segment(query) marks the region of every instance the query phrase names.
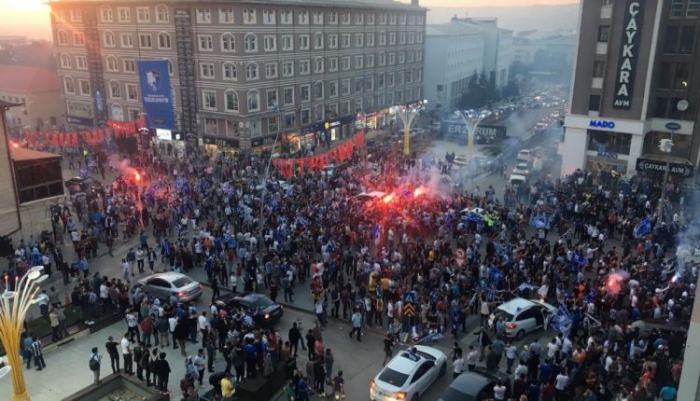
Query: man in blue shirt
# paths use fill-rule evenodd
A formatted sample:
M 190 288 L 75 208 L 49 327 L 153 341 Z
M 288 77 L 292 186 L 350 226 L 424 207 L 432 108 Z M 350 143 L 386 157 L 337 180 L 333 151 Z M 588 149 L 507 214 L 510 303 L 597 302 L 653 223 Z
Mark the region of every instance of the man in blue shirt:
M 677 392 L 676 388 L 673 387 L 671 383 L 668 383 L 661 389 L 659 394 L 662 401 L 674 401 L 676 398 Z

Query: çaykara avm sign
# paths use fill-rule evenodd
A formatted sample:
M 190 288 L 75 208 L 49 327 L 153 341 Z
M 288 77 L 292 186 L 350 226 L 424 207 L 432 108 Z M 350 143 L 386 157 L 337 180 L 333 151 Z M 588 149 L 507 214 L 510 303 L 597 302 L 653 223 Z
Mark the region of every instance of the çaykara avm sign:
M 613 98 L 613 108 L 629 110 L 631 107 L 631 103 L 636 72 L 636 65 L 639 52 L 643 14 L 642 2 L 638 0 L 628 0 L 626 10 L 625 8 L 624 29 L 622 37 L 620 55 L 616 79 L 615 94 Z
M 138 67 L 142 103 L 147 116 L 148 128 L 165 129 L 172 130 L 174 127 L 174 117 L 171 88 L 169 80 L 169 68 L 167 60 L 138 60 Z
M 641 158 L 637 160 L 636 166 L 636 170 L 642 172 L 648 172 L 665 173 L 666 169 L 666 163 L 659 161 L 652 160 L 648 159 L 643 159 Z M 669 174 L 679 176 L 686 178 L 691 176 L 693 171 L 693 167 L 681 164 L 673 163 L 669 163 Z

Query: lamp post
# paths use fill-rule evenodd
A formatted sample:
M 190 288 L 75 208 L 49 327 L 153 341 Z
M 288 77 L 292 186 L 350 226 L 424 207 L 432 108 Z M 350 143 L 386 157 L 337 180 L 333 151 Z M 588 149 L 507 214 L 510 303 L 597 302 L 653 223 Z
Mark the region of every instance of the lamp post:
M 666 164 L 662 186 L 662 192 L 658 207 L 657 220 L 657 226 L 661 224 L 663 220 L 663 204 L 666 197 L 666 190 L 670 169 L 670 161 L 672 149 L 674 145 L 673 140 L 676 130 L 680 129 L 681 125 L 676 122 L 670 122 L 665 125 L 671 132 L 670 139 L 660 139 L 659 148 L 662 152 L 667 153 Z M 682 98 L 675 106 L 677 111 L 684 112 L 688 109 L 689 105 L 688 101 Z
M 455 111 L 455 114 L 460 117 L 465 125 L 468 137 L 467 150 L 467 157 L 469 165 L 471 166 L 474 154 L 474 143 L 476 131 L 480 122 L 491 114 L 491 112 L 487 110 L 478 111 L 471 109 L 473 110 Z
M 405 107 L 398 109 L 397 114 L 403 123 L 404 139 L 404 156 L 410 156 L 410 128 L 414 120 L 418 113 L 422 110 L 422 106 L 417 106 L 413 107 Z
M 13 392 L 12 401 L 29 401 L 30 397 L 27 391 L 24 376 L 23 364 L 20 356 L 21 344 L 21 336 L 26 314 L 30 306 L 41 301 L 46 296 L 37 296 L 40 289 L 39 284 L 47 279 L 48 275 L 42 275 L 43 266 L 35 266 L 30 269 L 15 286 L 14 291 L 9 291 L 9 282 L 0 298 L 0 341 L 3 345 L 7 355 L 8 364 L 11 368 L 10 372 L 12 378 Z

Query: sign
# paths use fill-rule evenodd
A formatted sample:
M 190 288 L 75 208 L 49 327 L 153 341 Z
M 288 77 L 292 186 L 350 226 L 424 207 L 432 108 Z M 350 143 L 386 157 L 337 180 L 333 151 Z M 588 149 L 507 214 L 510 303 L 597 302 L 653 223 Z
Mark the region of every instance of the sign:
M 636 170 L 642 172 L 649 172 L 666 173 L 666 163 L 649 159 L 640 159 L 637 160 L 636 166 Z M 669 174 L 686 178 L 692 176 L 693 171 L 693 167 L 681 164 L 673 163 L 669 163 Z
M 155 130 L 157 139 L 162 140 L 172 140 L 172 131 L 163 129 L 157 129 Z
M 643 9 L 640 0 L 628 0 L 627 2 L 624 20 L 624 33 L 622 39 L 616 79 L 615 93 L 613 99 L 613 108 L 628 110 L 631 108 L 631 103 L 636 72 L 636 65 L 640 46 L 641 30 L 643 19 Z
M 597 156 L 599 157 L 616 159 L 618 158 L 618 154 L 613 152 L 599 151 L 598 150 Z
M 506 137 L 506 126 L 486 125 L 479 125 L 476 130 L 475 137 L 475 143 L 479 144 L 484 143 L 489 143 L 502 140 Z M 442 123 L 442 131 L 449 137 L 459 137 L 465 140 L 467 139 L 467 128 L 461 120 L 444 120 Z
M 170 88 L 168 60 L 138 60 L 138 67 L 142 102 L 147 118 L 149 128 L 156 128 L 173 130 L 174 126 L 174 118 L 171 87 Z
M 598 120 L 590 120 L 589 125 L 589 127 L 599 128 L 614 129 L 616 125 L 614 121 Z
M 672 131 L 676 131 L 681 129 L 681 124 L 680 124 L 676 122 L 669 122 L 665 124 L 665 126 L 666 128 Z
M 66 121 L 68 124 L 72 124 L 88 126 L 94 126 L 94 119 L 90 118 L 67 115 L 66 117 Z
M 227 147 L 238 148 L 240 144 L 238 139 L 233 139 L 213 137 L 207 137 L 205 136 L 202 141 L 206 144 L 215 145 L 221 147 Z
M 403 315 L 406 317 L 414 317 L 415 315 L 415 309 L 414 304 L 409 302 L 404 305 Z

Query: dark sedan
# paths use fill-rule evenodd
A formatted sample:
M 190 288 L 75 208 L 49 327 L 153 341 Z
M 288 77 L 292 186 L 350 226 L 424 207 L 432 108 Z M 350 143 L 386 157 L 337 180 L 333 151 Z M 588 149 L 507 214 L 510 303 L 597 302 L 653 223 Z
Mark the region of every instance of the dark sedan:
M 450 385 L 440 397 L 437 401 L 482 401 L 494 399 L 494 387 L 500 378 L 506 387 L 506 398 L 507 400 L 511 392 L 509 376 L 498 371 L 488 370 L 477 366 L 474 370 L 464 372 L 455 378 Z
M 223 307 L 232 312 L 242 308 L 246 311 L 253 311 L 253 319 L 256 324 L 262 327 L 267 327 L 278 321 L 283 315 L 284 310 L 283 305 L 274 302 L 265 295 L 256 293 L 251 293 L 240 296 L 236 296 L 232 294 L 225 294 L 216 301 L 217 306 Z
M 75 177 L 65 181 L 65 186 L 71 194 L 79 192 L 99 192 L 103 191 L 103 187 L 102 183 L 90 177 L 82 178 L 84 177 Z

